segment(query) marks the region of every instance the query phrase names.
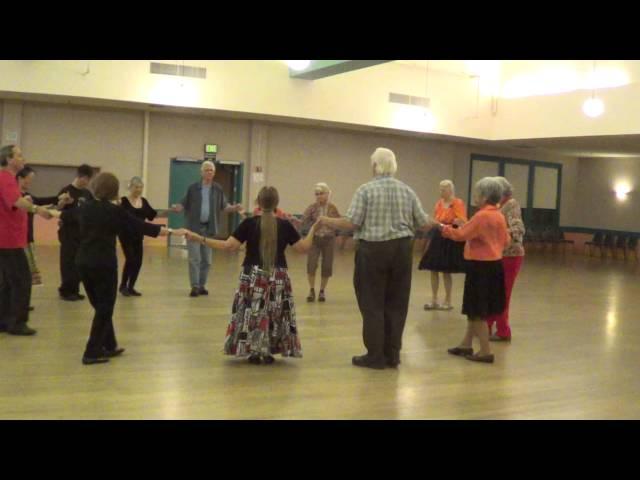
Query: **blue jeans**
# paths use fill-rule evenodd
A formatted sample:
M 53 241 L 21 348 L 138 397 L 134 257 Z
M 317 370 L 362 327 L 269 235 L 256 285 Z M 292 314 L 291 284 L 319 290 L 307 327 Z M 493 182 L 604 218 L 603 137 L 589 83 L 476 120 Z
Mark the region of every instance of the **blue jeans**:
M 193 288 L 205 287 L 207 280 L 210 267 L 212 260 L 212 250 L 211 248 L 196 241 L 191 241 L 187 240 L 188 257 L 189 265 L 189 276 L 192 289 Z M 206 236 L 206 226 L 201 226 L 200 231 L 196 232 L 201 235 Z

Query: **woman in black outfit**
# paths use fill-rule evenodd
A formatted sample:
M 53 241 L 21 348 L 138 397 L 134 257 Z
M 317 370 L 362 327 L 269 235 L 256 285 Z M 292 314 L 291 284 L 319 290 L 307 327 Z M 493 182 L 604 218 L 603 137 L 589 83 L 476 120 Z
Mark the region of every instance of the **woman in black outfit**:
M 119 235 L 119 239 L 126 259 L 122 275 L 122 278 L 119 290 L 122 295 L 127 296 L 139 296 L 142 294 L 134 289 L 135 284 L 142 266 L 143 256 L 143 235 L 138 230 L 132 229 L 125 229 Z M 144 185 L 140 177 L 134 176 L 130 181 L 128 186 L 129 190 L 129 196 L 121 197 L 121 206 L 128 212 L 143 221 L 147 220 L 152 221 L 157 215 L 157 211 L 152 208 L 148 202 L 142 195 Z
M 173 230 L 142 221 L 126 212 L 116 204 L 119 188 L 119 181 L 113 174 L 104 172 L 98 175 L 94 181 L 93 192 L 95 199 L 87 202 L 75 209 L 65 211 L 57 214 L 63 221 L 72 220 L 79 223 L 81 242 L 76 257 L 76 264 L 91 304 L 95 311 L 90 334 L 82 360 L 84 365 L 109 362 L 109 357 L 118 356 L 124 352 L 124 348 L 118 348 L 114 330 L 112 317 L 117 293 L 117 279 L 118 275 L 116 249 L 116 236 L 125 230 L 137 231 L 141 235 L 146 235 L 156 237 L 169 235 Z M 177 231 L 178 235 L 184 231 Z

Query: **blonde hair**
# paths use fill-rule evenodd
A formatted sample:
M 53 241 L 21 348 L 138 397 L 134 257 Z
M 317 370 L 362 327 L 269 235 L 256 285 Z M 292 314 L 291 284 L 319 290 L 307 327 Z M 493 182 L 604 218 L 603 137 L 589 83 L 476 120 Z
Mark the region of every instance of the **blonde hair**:
M 215 164 L 211 161 L 207 161 L 209 160 L 202 162 L 201 167 L 201 172 L 203 172 L 206 166 L 210 166 L 211 167 L 215 170 L 216 169 Z
M 394 175 L 397 170 L 397 164 L 395 154 L 390 149 L 379 147 L 374 152 L 371 157 L 371 162 L 376 175 Z
M 278 236 L 277 219 L 273 214 L 279 202 L 279 195 L 276 187 L 265 186 L 260 191 L 258 195 L 258 204 L 263 212 L 259 220 L 260 242 L 259 248 L 260 254 L 261 268 L 267 272 L 271 272 L 275 265 L 277 252 Z
M 451 180 L 445 179 L 446 180 L 442 180 L 439 185 L 441 187 L 449 187 L 453 196 L 455 196 L 455 188 L 453 183 Z
M 326 183 L 322 182 L 320 182 L 316 184 L 314 190 L 316 191 L 320 191 L 324 193 L 331 193 L 331 191 L 329 187 Z

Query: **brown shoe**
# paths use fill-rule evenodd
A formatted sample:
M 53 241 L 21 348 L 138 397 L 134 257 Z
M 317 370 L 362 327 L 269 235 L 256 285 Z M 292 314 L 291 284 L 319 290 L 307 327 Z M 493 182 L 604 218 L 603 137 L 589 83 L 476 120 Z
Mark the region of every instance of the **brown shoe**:
M 479 354 L 471 355 L 467 355 L 464 357 L 468 360 L 476 362 L 487 363 L 493 363 L 494 361 L 494 355 L 492 354 L 482 355 L 478 353 Z
M 510 336 L 506 337 L 503 337 L 496 334 L 492 335 L 489 338 L 490 341 L 499 342 L 509 342 L 511 341 L 511 337 Z
M 462 356 L 473 355 L 473 349 L 472 347 L 466 348 L 468 347 L 456 347 L 448 349 L 448 353 L 454 355 L 458 356 Z

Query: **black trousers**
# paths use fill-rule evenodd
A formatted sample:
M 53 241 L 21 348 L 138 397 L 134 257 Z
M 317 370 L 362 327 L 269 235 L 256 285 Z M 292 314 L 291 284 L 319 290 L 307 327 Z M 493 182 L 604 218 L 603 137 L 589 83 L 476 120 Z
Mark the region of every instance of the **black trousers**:
M 79 294 L 80 276 L 75 262 L 76 254 L 80 245 L 79 232 L 75 230 L 68 230 L 60 229 L 58 235 L 61 244 L 60 253 L 60 262 L 61 284 L 59 291 L 60 295 L 65 296 L 69 296 L 75 294 Z
M 122 246 L 125 257 L 125 262 L 122 275 L 121 287 L 126 287 L 133 289 L 142 266 L 143 258 L 143 237 L 137 238 L 120 237 L 120 241 Z
M 117 345 L 113 323 L 113 314 L 117 291 L 117 267 L 110 267 L 94 268 L 81 266 L 78 269 L 89 300 L 95 311 L 89 338 L 85 350 L 84 357 L 96 358 L 103 355 L 103 350 L 115 350 Z
M 0 324 L 8 330 L 18 329 L 28 321 L 32 282 L 30 270 L 24 249 L 20 248 L 18 249 L 0 249 Z
M 385 358 L 392 361 L 398 360 L 402 344 L 402 336 L 408 310 L 412 276 L 412 261 L 413 237 L 379 242 L 358 241 L 355 256 L 354 286 L 359 308 L 363 318 L 363 340 L 369 356 L 375 361 L 383 361 Z

